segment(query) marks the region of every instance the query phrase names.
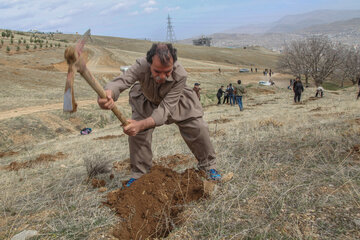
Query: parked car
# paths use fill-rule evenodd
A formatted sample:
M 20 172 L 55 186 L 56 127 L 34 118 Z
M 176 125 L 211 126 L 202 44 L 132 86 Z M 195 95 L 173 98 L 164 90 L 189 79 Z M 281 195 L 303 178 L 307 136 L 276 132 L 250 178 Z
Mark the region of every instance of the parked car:
M 243 68 L 239 70 L 240 73 L 245 72 L 249 72 L 249 69 Z
M 271 86 L 271 82 L 267 81 L 259 81 L 259 85 L 270 86 Z

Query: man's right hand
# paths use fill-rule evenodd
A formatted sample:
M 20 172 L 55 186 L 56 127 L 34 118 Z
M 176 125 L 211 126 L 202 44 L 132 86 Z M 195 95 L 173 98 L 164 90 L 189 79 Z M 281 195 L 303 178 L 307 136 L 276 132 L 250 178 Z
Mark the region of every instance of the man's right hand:
M 115 103 L 112 96 L 112 91 L 110 90 L 105 90 L 106 96 L 106 98 L 102 98 L 98 97 L 98 104 L 102 109 L 111 110 L 113 107 L 114 109 Z

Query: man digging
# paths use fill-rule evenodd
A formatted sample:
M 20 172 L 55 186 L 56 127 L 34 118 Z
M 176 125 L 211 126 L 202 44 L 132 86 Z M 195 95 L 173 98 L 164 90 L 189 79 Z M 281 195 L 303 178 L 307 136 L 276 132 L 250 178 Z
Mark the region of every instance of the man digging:
M 216 158 L 214 149 L 210 141 L 209 132 L 207 123 L 203 119 L 203 111 L 198 97 L 194 91 L 186 85 L 187 74 L 183 67 L 177 62 L 177 51 L 171 44 L 160 43 L 153 44 L 146 57 L 138 59 L 134 65 L 126 71 L 126 73 L 116 78 L 105 86 L 106 98 L 98 98 L 98 104 L 103 109 L 112 109 L 115 105 L 114 101 L 118 99 L 121 92 L 131 87 L 129 94 L 129 102 L 132 108 L 132 119 L 127 120 L 128 124 L 122 128 L 128 136 L 131 165 L 131 177 L 125 186 L 128 187 L 137 179 L 148 172 L 152 165 L 152 152 L 151 148 L 152 134 L 155 128 L 164 124 L 170 124 L 175 123 L 179 128 L 182 137 L 198 161 L 198 167 L 206 172 L 209 178 L 213 180 L 220 180 L 221 176 L 216 170 Z M 86 64 L 82 64 L 85 69 Z

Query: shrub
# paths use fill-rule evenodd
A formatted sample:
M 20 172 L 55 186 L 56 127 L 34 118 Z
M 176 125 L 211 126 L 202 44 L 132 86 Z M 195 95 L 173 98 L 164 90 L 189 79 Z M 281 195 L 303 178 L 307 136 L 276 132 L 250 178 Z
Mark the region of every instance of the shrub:
M 13 44 L 13 39 L 11 37 L 10 44 Z
M 1 39 L 1 45 L 5 44 L 4 43 L 3 39 Z
M 19 44 L 21 44 L 21 40 L 19 38 L 18 43 Z
M 20 49 L 19 45 L 18 47 L 17 45 L 16 51 L 19 51 Z
M 59 48 L 61 46 L 59 42 L 58 45 Z
M 37 49 L 37 47 L 38 46 L 34 45 L 33 49 Z
M 24 45 L 26 43 L 26 39 L 24 39 L 23 41 Z
M 53 45 L 51 44 L 53 43 L 50 43 L 50 47 L 51 49 Z
M 40 43 L 39 47 L 42 48 L 43 45 Z
M 34 42 L 33 41 L 33 38 L 31 36 L 30 38 L 30 43 Z
M 27 43 L 26 45 L 26 50 L 29 50 L 29 46 L 30 47 Z
M 2 37 L 6 37 L 6 33 L 4 32 L 2 32 L 1 35 Z
M 9 52 L 11 51 L 9 50 L 11 50 L 9 46 L 7 46 L 6 51 Z

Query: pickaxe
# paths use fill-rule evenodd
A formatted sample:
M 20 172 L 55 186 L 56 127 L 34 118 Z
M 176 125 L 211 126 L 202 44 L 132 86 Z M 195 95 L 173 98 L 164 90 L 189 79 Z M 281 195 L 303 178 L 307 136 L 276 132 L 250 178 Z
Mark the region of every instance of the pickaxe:
M 75 101 L 73 84 L 74 82 L 75 73 L 78 69 L 77 65 L 82 57 L 81 55 L 86 41 L 90 36 L 90 28 L 82 37 L 77 43 L 75 47 L 71 46 L 67 47 L 65 51 L 64 56 L 67 62 L 68 66 L 68 71 L 66 84 L 65 89 L 63 110 L 66 112 L 76 112 L 77 108 L 77 104 Z M 101 98 L 106 98 L 106 94 L 104 90 L 97 80 L 93 76 L 87 68 L 85 67 L 82 72 L 80 72 L 81 75 L 99 96 Z M 112 111 L 120 121 L 125 127 L 128 123 L 126 119 L 116 106 L 112 109 Z

